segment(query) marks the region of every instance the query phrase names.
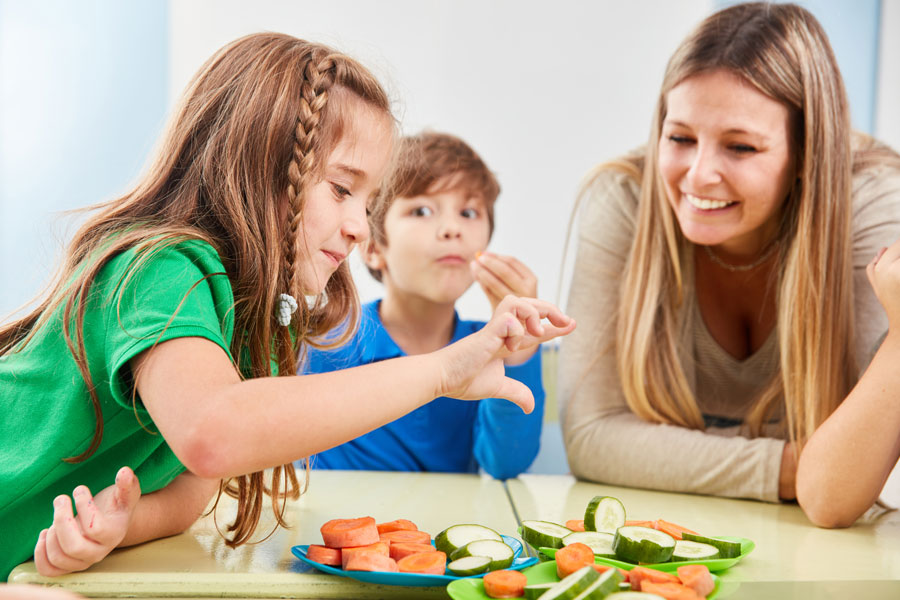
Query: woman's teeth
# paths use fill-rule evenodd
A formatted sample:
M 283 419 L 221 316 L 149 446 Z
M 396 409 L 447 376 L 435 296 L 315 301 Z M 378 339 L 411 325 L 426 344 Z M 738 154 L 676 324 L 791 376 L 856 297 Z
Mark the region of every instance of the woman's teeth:
M 684 194 L 685 199 L 693 206 L 702 210 L 712 210 L 727 207 L 735 202 L 722 201 L 705 199 L 696 197 L 689 194 Z

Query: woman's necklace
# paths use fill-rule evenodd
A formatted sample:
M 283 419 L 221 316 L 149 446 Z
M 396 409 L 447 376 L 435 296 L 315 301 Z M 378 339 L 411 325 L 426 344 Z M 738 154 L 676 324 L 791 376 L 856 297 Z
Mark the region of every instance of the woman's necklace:
M 749 264 L 743 265 L 734 265 L 727 263 L 715 254 L 711 247 L 707 245 L 703 246 L 710 259 L 717 265 L 731 272 L 743 272 L 752 270 L 758 267 L 768 260 L 778 246 L 778 242 L 772 242 L 769 246 L 756 260 Z

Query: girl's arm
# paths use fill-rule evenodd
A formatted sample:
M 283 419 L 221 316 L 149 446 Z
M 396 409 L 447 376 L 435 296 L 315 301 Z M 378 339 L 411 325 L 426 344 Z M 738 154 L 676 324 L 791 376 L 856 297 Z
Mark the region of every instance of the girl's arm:
M 56 576 L 85 569 L 105 558 L 112 549 L 177 534 L 185 530 L 200 516 L 219 486 L 218 480 L 203 480 L 188 472 L 179 475 L 168 486 L 155 492 L 142 496 L 138 479 L 129 467 L 123 467 L 117 474 L 115 484 L 92 496 L 87 486 L 78 486 L 73 492 L 77 516 L 73 514 L 72 502 L 67 495 L 58 496 L 54 501 L 54 521 L 49 528 L 41 532 L 34 551 L 34 558 L 38 572 L 45 576 Z
M 797 472 L 797 493 L 799 503 L 812 522 L 823 527 L 845 527 L 850 525 L 876 501 L 891 471 L 900 457 L 900 324 L 900 242 L 896 242 L 868 265 L 867 272 L 871 283 L 888 316 L 889 332 L 869 366 L 851 393 L 813 435 L 802 451 Z
M 534 403 L 526 385 L 504 376 L 503 359 L 510 354 L 574 330 L 574 322 L 550 304 L 538 300 L 509 297 L 502 301 L 491 321 L 478 332 L 433 353 L 400 358 L 324 374 L 261 378 L 243 381 L 220 346 L 201 338 L 176 338 L 144 352 L 132 361 L 141 400 L 174 453 L 191 472 L 208 479 L 236 476 L 287 463 L 335 446 L 390 422 L 441 395 L 469 400 L 489 397 L 506 398 L 530 413 Z

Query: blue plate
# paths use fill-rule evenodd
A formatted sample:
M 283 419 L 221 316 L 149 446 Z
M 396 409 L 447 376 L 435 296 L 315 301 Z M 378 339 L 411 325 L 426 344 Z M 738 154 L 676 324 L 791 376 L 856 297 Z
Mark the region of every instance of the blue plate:
M 483 574 L 464 577 L 449 575 L 438 575 L 411 573 L 389 572 L 347 571 L 342 569 L 321 564 L 307 558 L 308 545 L 299 545 L 291 548 L 292 553 L 301 561 L 323 572 L 370 583 L 389 585 L 422 587 L 443 586 L 460 579 L 475 579 L 483 577 Z M 538 563 L 537 557 L 530 557 L 520 558 L 522 550 L 522 544 L 516 539 L 502 534 L 503 541 L 513 549 L 515 559 L 509 569 L 514 570 L 520 570 Z

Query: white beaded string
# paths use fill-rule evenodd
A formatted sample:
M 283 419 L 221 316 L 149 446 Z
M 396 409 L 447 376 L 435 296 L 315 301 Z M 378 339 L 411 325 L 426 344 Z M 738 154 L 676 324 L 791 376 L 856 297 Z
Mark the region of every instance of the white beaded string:
M 296 299 L 291 295 L 283 293 L 279 295 L 276 307 L 276 317 L 279 324 L 283 326 L 288 326 L 291 321 L 293 313 L 298 309 L 298 304 Z

